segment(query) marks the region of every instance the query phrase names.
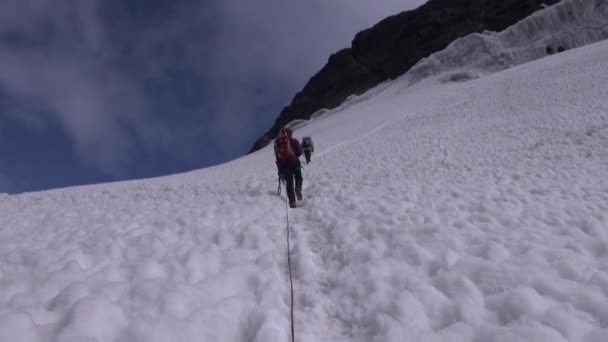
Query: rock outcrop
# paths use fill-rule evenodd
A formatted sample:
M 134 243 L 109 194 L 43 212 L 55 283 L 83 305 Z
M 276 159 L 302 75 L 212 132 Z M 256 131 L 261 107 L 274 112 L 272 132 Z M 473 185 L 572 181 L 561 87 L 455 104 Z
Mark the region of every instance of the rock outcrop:
M 321 109 L 332 109 L 338 106 L 350 95 L 359 95 L 382 82 L 396 78 L 405 73 L 421 59 L 445 48 L 456 39 L 475 32 L 503 30 L 547 5 L 553 5 L 560 0 L 431 0 L 416 9 L 408 11 L 386 18 L 371 28 L 360 32 L 356 35 L 350 48 L 344 49 L 330 56 L 328 62 L 318 73 L 313 76 L 288 106 L 283 109 L 273 125 L 267 133 L 256 141 L 250 152 L 263 148 L 276 136 L 281 127 L 295 119 L 309 119 L 312 114 Z

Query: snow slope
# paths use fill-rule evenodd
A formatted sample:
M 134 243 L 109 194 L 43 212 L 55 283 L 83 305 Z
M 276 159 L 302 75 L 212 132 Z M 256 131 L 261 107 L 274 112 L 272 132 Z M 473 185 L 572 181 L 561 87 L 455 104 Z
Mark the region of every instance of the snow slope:
M 409 87 L 405 77 L 306 124 L 295 132 L 295 136 L 313 135 L 318 152 L 305 170 L 304 207 L 289 211 L 295 287 L 295 324 L 297 341 L 569 341 L 596 342 L 608 340 L 608 86 L 608 40 L 461 83 L 444 83 L 441 74 Z M 168 177 L 0 197 L 0 341 L 289 341 L 289 297 L 285 235 L 286 209 L 284 199 L 276 198 L 276 173 L 270 147 L 251 155 L 214 168 Z
M 427 77 L 445 73 L 443 81 L 455 81 L 469 79 L 531 61 L 559 51 L 563 49 L 570 49 L 582 46 L 608 38 L 608 0 L 564 0 L 559 3 L 533 14 L 501 32 L 487 32 L 468 35 L 455 41 L 445 49 L 422 60 L 411 69 L 406 76 L 409 84 L 413 84 Z

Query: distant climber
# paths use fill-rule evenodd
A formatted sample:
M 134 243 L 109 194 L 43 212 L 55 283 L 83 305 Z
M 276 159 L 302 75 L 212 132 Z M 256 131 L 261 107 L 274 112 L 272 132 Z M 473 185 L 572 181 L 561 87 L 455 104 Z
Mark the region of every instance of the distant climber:
M 299 158 L 302 154 L 302 150 L 299 141 L 292 137 L 292 130 L 288 128 L 283 128 L 279 133 L 274 143 L 274 148 L 279 178 L 285 182 L 286 186 L 287 194 L 289 201 L 289 205 L 292 209 L 296 207 L 296 199 L 301 202 L 302 198 L 302 185 L 303 181 L 301 169 L 301 163 Z
M 301 146 L 306 160 L 306 164 L 309 164 L 311 160 L 311 156 L 314 151 L 314 144 L 311 137 L 310 136 L 306 136 L 302 138 L 302 141 Z

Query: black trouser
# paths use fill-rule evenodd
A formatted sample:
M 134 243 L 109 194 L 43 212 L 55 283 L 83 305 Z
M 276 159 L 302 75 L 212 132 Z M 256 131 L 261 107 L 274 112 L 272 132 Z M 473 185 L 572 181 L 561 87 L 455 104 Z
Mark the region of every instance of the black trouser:
M 303 180 L 302 175 L 301 168 L 301 164 L 298 158 L 298 160 L 291 162 L 287 162 L 279 166 L 279 170 L 286 182 L 287 195 L 290 203 L 296 201 L 295 194 L 296 191 L 301 192 Z M 295 190 L 294 192 L 294 181 L 295 179 Z
M 305 160 L 306 158 L 306 164 L 309 164 L 311 160 L 311 156 L 312 152 L 311 150 L 304 150 Z

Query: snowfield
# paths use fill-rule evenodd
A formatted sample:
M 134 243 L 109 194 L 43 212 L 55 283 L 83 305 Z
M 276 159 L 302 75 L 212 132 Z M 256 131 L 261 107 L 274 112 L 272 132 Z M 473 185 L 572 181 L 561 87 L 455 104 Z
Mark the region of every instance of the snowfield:
M 382 86 L 300 126 L 294 136 L 312 135 L 318 152 L 304 171 L 304 204 L 289 212 L 295 297 L 296 341 L 553 342 L 565 341 L 608 342 L 608 40 L 463 82 L 447 82 L 442 73 L 410 86 L 407 77 Z M 285 199 L 276 196 L 277 180 L 271 146 L 258 152 L 226 164 L 181 175 L 145 180 L 79 187 L 10 196 L 0 195 L 0 342 L 95 341 L 137 342 L 186 341 L 290 341 L 290 334 Z
M 489 31 L 471 34 L 456 40 L 446 48 L 420 61 L 404 76 L 409 86 L 432 75 L 444 74 L 442 81 L 473 79 L 485 74 L 501 70 L 565 50 L 579 47 L 608 38 L 608 0 L 563 0 L 555 5 L 536 12 L 501 32 Z

